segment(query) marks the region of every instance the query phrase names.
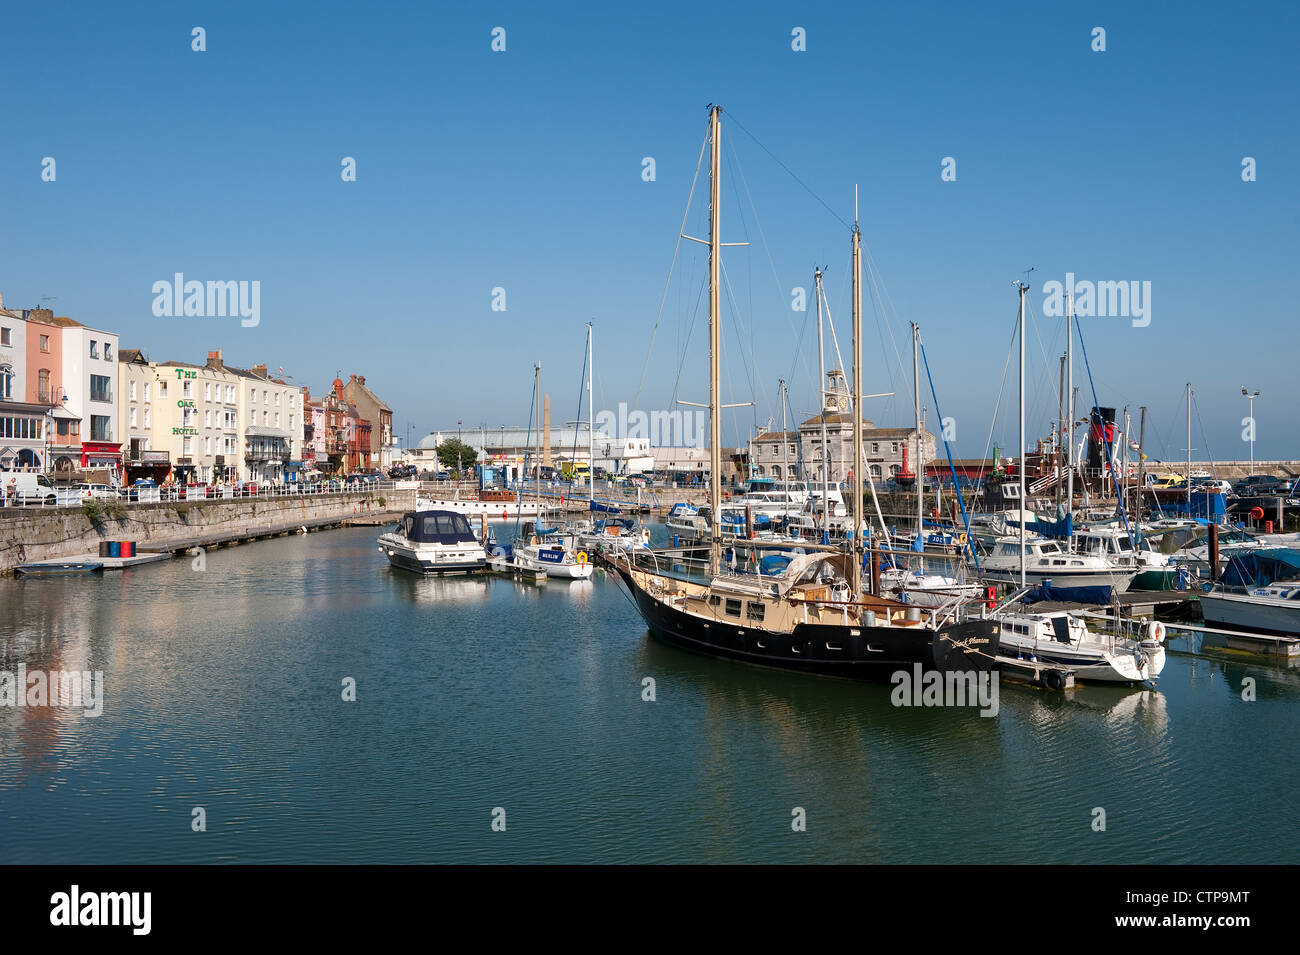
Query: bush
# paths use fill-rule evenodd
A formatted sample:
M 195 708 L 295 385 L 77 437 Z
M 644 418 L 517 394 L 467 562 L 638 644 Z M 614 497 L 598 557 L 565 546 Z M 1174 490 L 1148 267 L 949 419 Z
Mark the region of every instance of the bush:
M 105 516 L 104 511 L 99 501 L 92 497 L 83 500 L 83 510 L 86 516 L 92 523 L 97 524 L 101 522 Z

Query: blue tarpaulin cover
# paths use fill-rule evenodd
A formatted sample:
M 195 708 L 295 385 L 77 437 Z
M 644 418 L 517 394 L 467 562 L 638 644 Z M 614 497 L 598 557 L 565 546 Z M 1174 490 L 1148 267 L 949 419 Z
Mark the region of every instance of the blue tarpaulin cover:
M 1251 552 L 1235 554 L 1228 559 L 1222 578 L 1224 585 L 1250 588 L 1266 586 L 1277 581 L 1300 579 L 1300 550 L 1285 548 L 1269 548 Z
M 1079 603 L 1097 605 L 1110 605 L 1113 589 L 1109 586 L 1057 587 L 1046 581 L 1044 584 L 1029 591 L 1024 598 L 1024 603 L 1056 602 Z

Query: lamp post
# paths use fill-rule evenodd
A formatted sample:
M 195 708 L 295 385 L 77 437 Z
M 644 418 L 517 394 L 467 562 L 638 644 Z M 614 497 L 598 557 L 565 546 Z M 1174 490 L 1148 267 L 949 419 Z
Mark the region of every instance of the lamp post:
M 1255 436 L 1255 420 L 1253 414 L 1253 399 L 1260 396 L 1260 391 L 1256 389 L 1253 393 L 1243 386 L 1242 394 L 1248 398 L 1249 406 L 1250 455 L 1250 473 L 1253 477 L 1254 471 L 1254 459 L 1253 448 Z

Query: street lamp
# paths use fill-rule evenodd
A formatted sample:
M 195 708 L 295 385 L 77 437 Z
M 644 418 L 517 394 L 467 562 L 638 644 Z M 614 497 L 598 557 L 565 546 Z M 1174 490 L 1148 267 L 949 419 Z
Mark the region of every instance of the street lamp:
M 1249 404 L 1250 461 L 1250 473 L 1253 477 L 1255 467 L 1253 449 L 1255 434 L 1255 420 L 1253 414 L 1253 399 L 1260 396 L 1260 390 L 1255 390 L 1252 394 L 1247 388 L 1243 387 L 1242 394 L 1248 398 Z

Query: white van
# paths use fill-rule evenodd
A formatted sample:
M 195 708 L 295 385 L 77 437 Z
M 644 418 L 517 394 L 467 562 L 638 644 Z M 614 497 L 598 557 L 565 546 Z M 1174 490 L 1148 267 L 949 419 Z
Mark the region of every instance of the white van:
M 4 496 L 4 505 L 9 506 L 31 504 L 54 504 L 56 500 L 55 490 L 48 478 L 43 474 L 32 472 L 10 471 L 0 471 L 0 489 Z

